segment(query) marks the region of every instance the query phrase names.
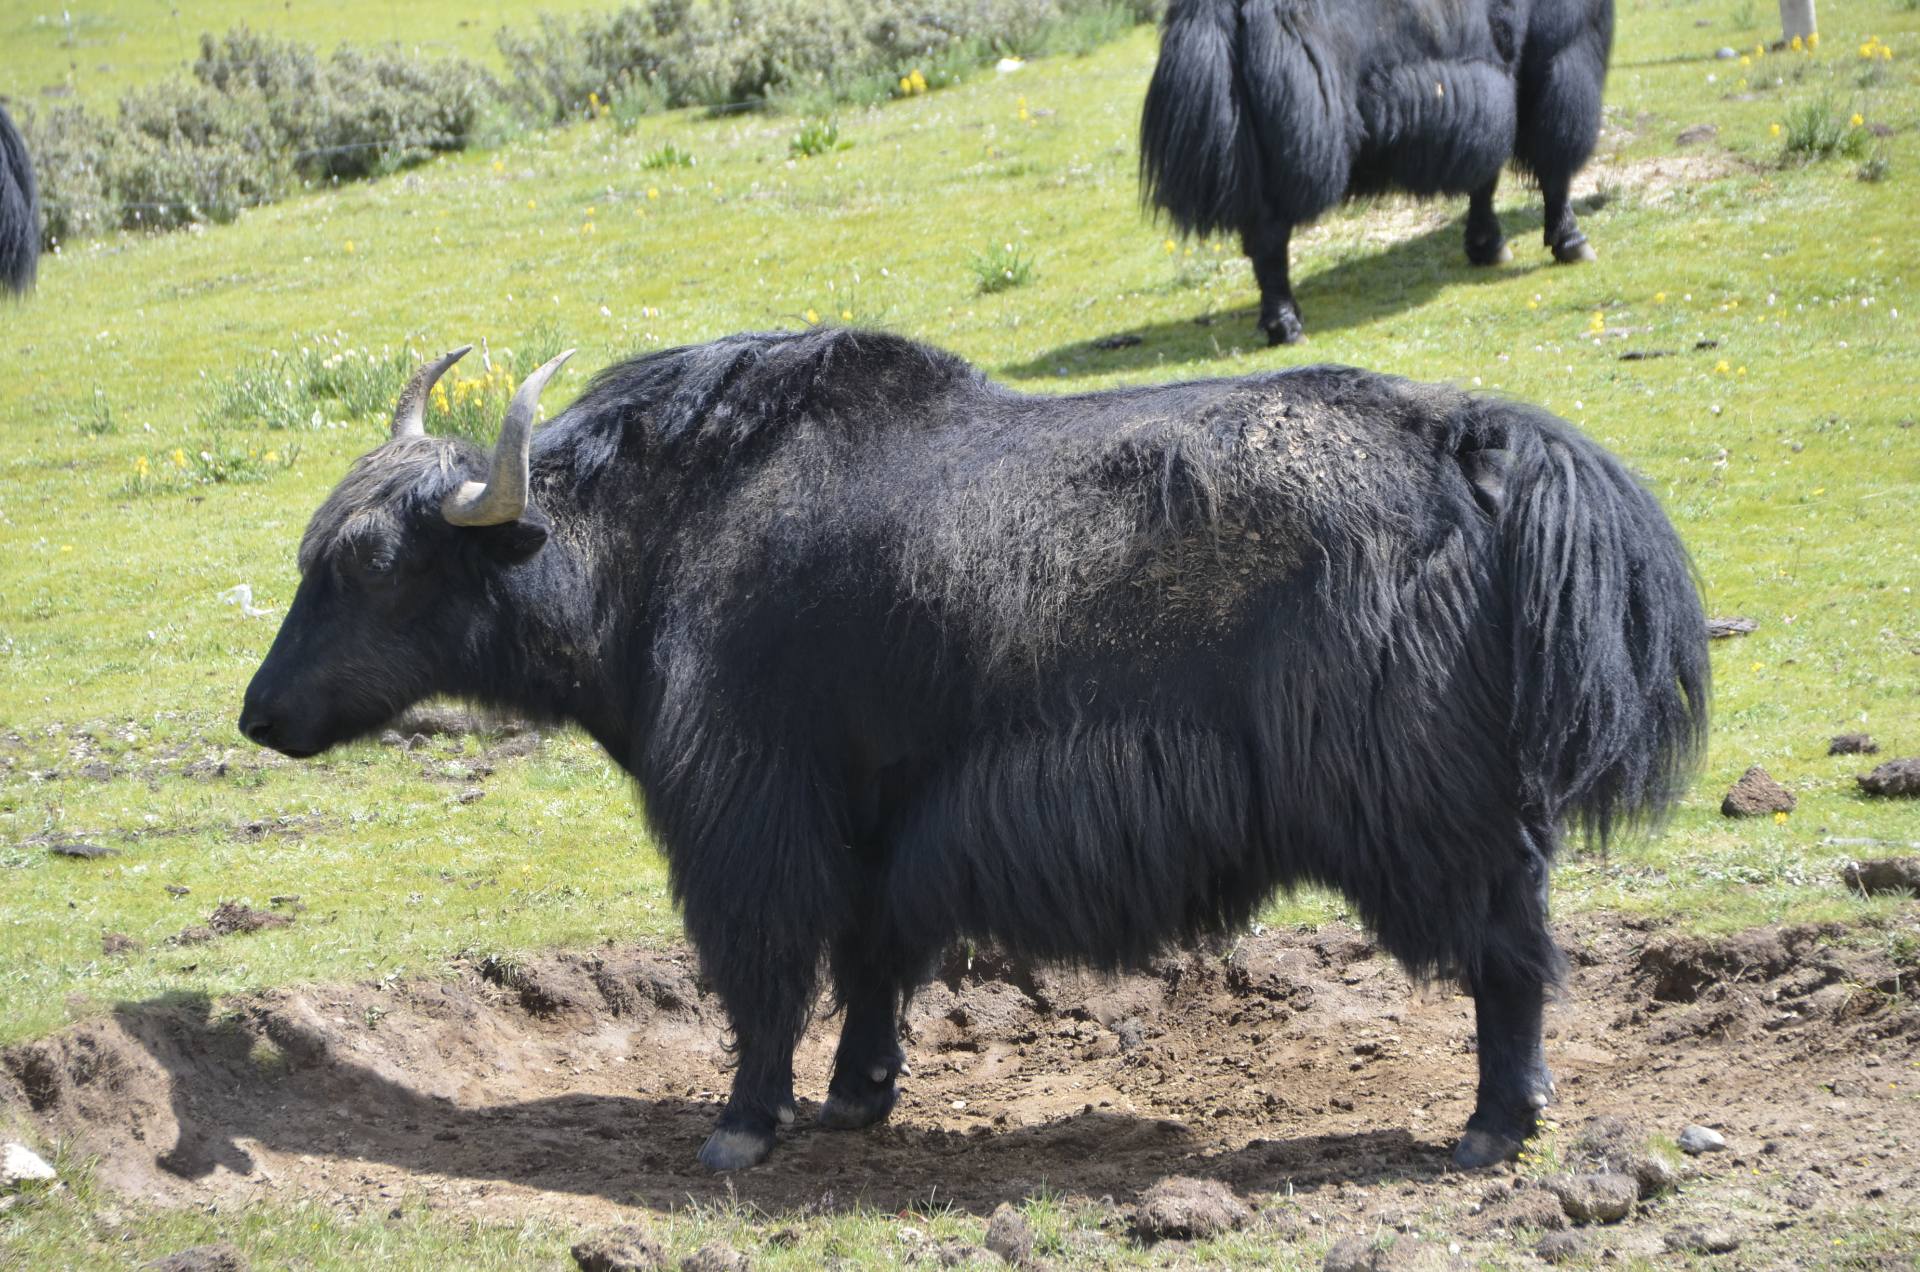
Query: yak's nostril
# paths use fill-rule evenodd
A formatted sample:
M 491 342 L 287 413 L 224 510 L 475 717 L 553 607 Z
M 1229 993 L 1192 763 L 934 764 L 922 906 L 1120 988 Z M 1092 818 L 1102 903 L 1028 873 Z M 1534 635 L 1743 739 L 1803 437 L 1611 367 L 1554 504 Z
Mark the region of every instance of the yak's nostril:
M 250 719 L 243 719 L 240 724 L 241 731 L 250 741 L 263 746 L 270 745 L 273 728 L 270 720 L 263 717 L 257 717 Z

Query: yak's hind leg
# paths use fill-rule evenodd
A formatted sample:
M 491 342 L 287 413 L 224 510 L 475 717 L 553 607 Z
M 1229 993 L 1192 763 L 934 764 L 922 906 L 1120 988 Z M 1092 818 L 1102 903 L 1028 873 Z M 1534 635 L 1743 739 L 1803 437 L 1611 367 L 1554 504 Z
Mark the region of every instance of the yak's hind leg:
M 1542 1050 L 1542 1020 L 1546 990 L 1559 973 L 1560 956 L 1547 927 L 1547 873 L 1551 857 L 1551 830 L 1537 827 L 1521 832 L 1524 861 L 1497 885 L 1478 950 L 1471 956 L 1466 979 L 1475 1001 L 1479 1071 L 1477 1105 L 1453 1154 L 1456 1166 L 1477 1168 L 1513 1158 L 1533 1133 L 1540 1110 L 1550 1102 L 1555 1087 Z
M 897 1100 L 896 1080 L 905 1068 L 905 1055 L 898 1041 L 898 1014 L 908 985 L 916 978 L 917 963 L 906 954 L 875 949 L 864 934 L 854 934 L 837 943 L 832 955 L 832 973 L 844 1016 L 827 1098 L 818 1115 L 819 1125 L 832 1130 L 859 1129 L 885 1120 Z
M 1242 234 L 1243 249 L 1251 261 L 1261 294 L 1258 327 L 1266 336 L 1270 346 L 1296 343 L 1302 338 L 1304 329 L 1299 309 L 1291 290 L 1289 276 L 1290 224 L 1282 223 L 1266 224 Z
M 1516 145 L 1517 157 L 1539 180 L 1544 204 L 1543 240 L 1559 263 L 1595 260 L 1595 252 L 1575 220 L 1570 201 L 1571 181 L 1595 148 L 1602 119 L 1602 97 L 1610 38 L 1610 17 L 1603 28 L 1574 17 L 1572 10 L 1588 6 L 1562 5 L 1542 8 L 1534 20 L 1568 22 L 1573 29 L 1563 32 L 1533 32 L 1530 36 L 1520 79 L 1520 127 Z
M 1472 193 L 1466 226 L 1465 251 L 1470 264 L 1489 267 L 1512 260 L 1512 252 L 1506 243 L 1493 203 L 1498 177 Z

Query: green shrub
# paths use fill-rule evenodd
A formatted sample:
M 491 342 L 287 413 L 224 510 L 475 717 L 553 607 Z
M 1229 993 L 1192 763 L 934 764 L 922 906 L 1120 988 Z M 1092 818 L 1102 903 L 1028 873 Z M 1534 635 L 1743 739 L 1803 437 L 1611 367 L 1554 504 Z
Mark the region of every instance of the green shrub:
M 111 126 L 77 106 L 63 104 L 40 114 L 29 109 L 21 112 L 18 123 L 36 171 L 42 197 L 42 247 L 51 250 L 65 242 L 111 230 L 119 224 L 120 212 L 111 192 L 108 171 L 115 135 Z

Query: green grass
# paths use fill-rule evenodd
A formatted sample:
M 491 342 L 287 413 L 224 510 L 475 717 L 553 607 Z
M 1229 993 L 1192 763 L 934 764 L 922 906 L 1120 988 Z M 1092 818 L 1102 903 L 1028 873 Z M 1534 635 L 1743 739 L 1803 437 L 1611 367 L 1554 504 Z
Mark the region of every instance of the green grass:
M 298 765 L 244 747 L 231 722 L 294 586 L 293 549 L 306 518 L 349 462 L 381 439 L 383 407 L 342 390 L 313 423 L 250 427 L 218 407 L 237 375 L 315 343 L 428 354 L 485 337 L 492 350 L 581 346 L 547 396 L 553 411 L 607 361 L 638 350 L 821 318 L 881 326 L 950 347 L 1026 391 L 1065 391 L 1334 360 L 1541 401 L 1627 457 L 1662 497 L 1693 550 L 1713 612 L 1758 618 L 1758 633 L 1716 646 L 1717 710 L 1706 770 L 1664 834 L 1570 857 L 1555 883 L 1561 910 L 1624 909 L 1710 932 L 1785 920 L 1883 921 L 1906 903 L 1849 896 L 1834 867 L 1863 849 L 1830 840 L 1920 841 L 1920 804 L 1867 801 L 1852 787 L 1862 759 L 1825 756 L 1828 735 L 1865 727 L 1891 755 L 1920 753 L 1919 409 L 1907 388 L 1920 362 L 1913 173 L 1920 170 L 1920 13 L 1881 0 L 1827 1 L 1821 51 L 1716 63 L 1715 44 L 1750 45 L 1767 31 L 1731 30 L 1726 5 L 1622 3 L 1598 202 L 1582 219 L 1602 257 L 1577 269 L 1548 265 L 1535 198 L 1509 180 L 1499 204 L 1518 259 L 1493 271 L 1464 265 L 1460 204 L 1357 206 L 1296 242 L 1295 275 L 1310 340 L 1270 352 L 1254 336 L 1251 272 L 1233 250 L 1170 251 L 1136 205 L 1134 127 L 1155 44 L 1144 28 L 1094 52 L 838 115 L 844 149 L 792 159 L 797 117 L 671 115 L 585 125 L 431 163 L 403 177 L 300 197 L 203 233 L 107 237 L 44 260 L 38 296 L 0 316 L 0 967 L 0 1042 L 35 1035 L 98 1006 L 161 995 L 436 971 L 458 954 L 672 937 L 679 931 L 630 786 L 583 738 L 562 735 L 532 759 L 501 764 L 478 804 L 458 803 L 474 742 L 412 754 L 366 744 Z M 125 4 L 76 13 L 78 50 L 18 11 L 0 17 L 9 83 L 53 83 L 71 61 L 80 93 L 108 97 L 240 14 L 238 4 L 183 12 L 181 37 L 163 10 Z M 450 1247 L 477 1266 L 564 1258 L 555 1231 L 476 1229 L 424 1214 L 385 1225 L 325 1217 L 307 1257 L 435 1266 Z M 434 41 L 485 54 L 499 10 L 435 7 L 273 9 L 272 28 L 326 44 L 338 33 Z M 1774 125 L 1823 98 L 1889 127 L 1887 179 L 1863 183 L 1848 160 L 1783 164 Z M 295 1210 L 232 1219 L 174 1213 L 137 1237 L 142 1252 L 219 1230 L 273 1263 L 294 1261 Z M 308 909 L 296 927 L 186 948 L 164 942 L 226 899 L 300 893 Z M 1798 793 L 1800 809 L 1782 823 L 1722 820 L 1719 795 L 1754 761 Z M 70 1197 L 39 1204 L 25 1250 L 123 1249 Z M 972 259 L 989 240 L 1045 261 L 1024 286 L 983 295 Z M 76 835 L 122 850 L 95 862 L 50 856 L 41 836 Z M 1275 907 L 1275 922 L 1343 914 L 1339 900 L 1310 893 Z M 1720 126 L 1710 162 L 1671 139 L 1698 121 Z M 271 615 L 250 620 L 220 595 L 243 581 Z M 103 956 L 103 929 L 145 941 L 143 952 Z M 1855 55 L 1871 33 L 1897 51 L 1890 62 Z M 667 152 L 699 155 L 698 167 L 647 165 Z

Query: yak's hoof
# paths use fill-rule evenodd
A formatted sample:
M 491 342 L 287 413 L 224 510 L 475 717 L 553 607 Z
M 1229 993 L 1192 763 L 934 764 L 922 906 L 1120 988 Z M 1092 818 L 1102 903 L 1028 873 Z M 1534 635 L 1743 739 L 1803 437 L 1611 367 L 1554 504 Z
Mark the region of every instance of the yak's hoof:
M 710 1170 L 718 1172 L 748 1168 L 765 1160 L 774 1148 L 775 1136 L 771 1130 L 761 1131 L 735 1127 L 720 1127 L 713 1132 L 697 1154 L 700 1164 Z
M 1523 1148 L 1524 1140 L 1495 1132 L 1469 1128 L 1453 1150 L 1452 1161 L 1456 1167 L 1465 1170 L 1479 1169 L 1515 1159 Z
M 831 1130 L 857 1130 L 879 1123 L 888 1117 L 898 1098 L 897 1090 L 889 1083 L 885 1086 L 858 1093 L 831 1091 L 818 1113 L 817 1122 L 821 1127 Z
M 1573 238 L 1553 245 L 1553 255 L 1558 263 L 1567 264 L 1595 261 L 1598 255 L 1584 235 L 1579 235 Z
M 1262 320 L 1260 326 L 1265 333 L 1270 347 L 1295 344 L 1303 338 L 1304 330 L 1299 317 L 1291 311 L 1284 311 L 1274 317 Z
M 1476 266 L 1489 267 L 1507 263 L 1513 260 L 1512 248 L 1503 240 L 1498 240 L 1491 244 L 1468 244 L 1466 252 L 1469 263 Z

